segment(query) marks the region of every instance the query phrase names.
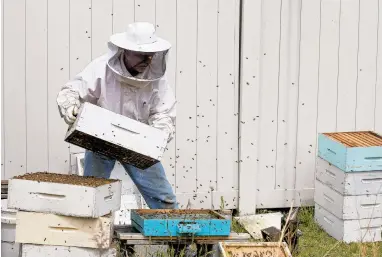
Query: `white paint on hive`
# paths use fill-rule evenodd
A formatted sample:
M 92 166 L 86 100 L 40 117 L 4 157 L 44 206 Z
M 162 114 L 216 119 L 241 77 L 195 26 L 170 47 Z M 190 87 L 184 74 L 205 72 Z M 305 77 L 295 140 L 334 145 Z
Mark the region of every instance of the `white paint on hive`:
M 97 187 L 92 187 L 54 183 L 33 181 L 18 179 L 9 179 L 8 207 L 19 210 L 49 213 L 80 217 L 99 217 L 107 214 L 120 208 L 121 185 L 120 181 L 115 182 Z
M 21 255 L 21 244 L 12 242 L 3 242 L 2 240 L 1 245 L 1 256 L 8 257 L 20 257 Z
M 71 217 L 52 214 L 28 212 L 19 211 L 17 214 L 16 237 L 16 242 L 23 243 L 47 245 L 70 246 L 94 248 L 110 248 L 113 231 L 113 215 L 110 215 L 98 218 L 87 218 Z
M 105 249 L 96 249 L 65 246 L 52 246 L 44 245 L 22 244 L 22 257 L 38 257 L 42 256 L 47 257 L 78 257 L 82 256 L 91 257 L 116 257 L 117 253 L 115 248 Z

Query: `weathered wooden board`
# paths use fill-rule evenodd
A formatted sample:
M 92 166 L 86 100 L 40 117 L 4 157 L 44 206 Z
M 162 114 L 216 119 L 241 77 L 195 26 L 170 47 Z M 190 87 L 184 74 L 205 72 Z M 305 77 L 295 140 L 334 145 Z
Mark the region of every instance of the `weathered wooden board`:
M 111 245 L 113 226 L 113 217 L 110 215 L 98 218 L 85 218 L 71 217 L 52 214 L 17 211 L 16 236 L 15 242 L 27 244 L 50 245 L 83 247 L 103 249 L 111 247 Z
M 233 256 L 237 257 L 254 256 L 280 257 L 292 257 L 292 256 L 285 242 L 283 242 L 280 244 L 276 242 L 261 242 L 257 243 L 253 242 L 240 243 L 222 242 L 219 245 L 219 249 L 221 256 L 225 257 L 229 257 Z

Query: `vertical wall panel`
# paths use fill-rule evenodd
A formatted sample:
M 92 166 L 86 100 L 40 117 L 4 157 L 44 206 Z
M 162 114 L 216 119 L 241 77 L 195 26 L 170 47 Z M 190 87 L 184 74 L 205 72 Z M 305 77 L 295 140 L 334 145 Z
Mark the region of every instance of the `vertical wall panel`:
M 236 14 L 240 5 L 240 1 L 234 0 L 219 0 L 218 21 L 218 44 L 217 65 L 218 69 L 217 94 L 217 101 L 218 105 L 217 114 L 217 175 L 217 191 L 238 190 L 238 97 L 238 75 L 235 68 L 239 66 L 237 58 L 239 54 L 238 48 L 235 45 L 235 41 L 231 39 L 239 37 L 238 30 L 239 17 Z M 252 156 L 246 159 L 255 157 Z
M 166 76 L 171 87 L 176 96 L 176 87 L 177 83 L 176 79 L 177 55 L 177 0 L 156 0 L 156 29 L 158 36 L 162 37 L 170 42 L 172 46 L 169 53 L 168 61 L 167 65 Z M 162 163 L 165 169 L 167 177 L 174 189 L 175 187 L 175 177 L 176 173 L 175 164 L 175 159 L 176 139 L 174 138 L 167 146 L 167 148 L 163 157 Z
M 91 0 L 92 5 L 91 10 L 92 10 L 91 19 L 92 25 L 91 23 L 92 28 L 91 33 L 91 46 L 92 54 L 91 56 L 93 60 L 106 53 L 108 49 L 107 44 L 112 33 L 113 26 L 112 15 L 113 17 L 112 6 L 112 1 L 108 0 L 109 1 L 101 0 Z
M 275 180 L 276 150 L 277 145 L 276 141 L 277 129 L 278 86 L 279 69 L 280 27 L 280 20 L 281 0 L 263 1 L 262 12 L 263 12 L 262 21 L 262 32 L 261 36 L 262 44 L 261 43 L 260 68 L 260 110 L 259 117 L 252 118 L 259 118 L 261 137 L 258 138 L 259 150 L 259 162 L 260 164 L 257 176 L 259 190 L 267 190 L 274 187 Z M 260 206 L 264 203 L 259 202 Z
M 2 114 L 1 123 L 1 174 L 3 179 L 5 179 L 5 145 L 4 124 L 4 1 L 2 1 L 1 4 L 1 15 L 2 13 L 1 22 L 1 29 L 2 29 L 1 33 L 2 37 L 1 54 L 1 65 L 2 63 L 1 70 L 1 75 L 2 73 L 1 81 L 2 85 L 1 86 L 1 116 Z
M 169 56 L 167 77 L 177 97 L 177 122 L 176 138 L 169 145 L 163 160 L 169 179 L 185 208 L 189 199 L 195 208 L 201 207 L 210 208 L 213 200 L 216 204 L 215 208 L 219 208 L 220 196 L 226 200 L 225 208 L 237 208 L 238 170 L 238 96 L 239 29 L 239 0 L 222 1 L 216 0 L 195 2 L 154 0 L 110 0 L 106 1 L 96 0 L 75 1 L 71 0 L 39 0 L 35 3 L 30 0 L 14 3 L 7 0 L 3 3 L 10 11 L 5 12 L 4 18 L 8 27 L 4 29 L 5 39 L 5 62 L 11 63 L 4 66 L 4 96 L 11 96 L 3 102 L 4 122 L 2 155 L 6 162 L 3 171 L 11 177 L 29 170 L 47 169 L 52 172 L 66 173 L 70 171 L 70 153 L 81 152 L 85 149 L 67 145 L 63 140 L 68 127 L 59 114 L 56 101 L 57 94 L 63 85 L 71 79 L 93 60 L 107 51 L 107 42 L 112 33 L 125 31 L 127 25 L 135 20 L 153 22 L 156 26 L 158 35 L 170 41 L 173 46 Z M 256 81 L 255 75 L 251 74 L 248 81 Z M 251 181 L 247 186 L 254 186 Z M 19 97 L 14 100 L 14 94 Z
M 120 33 L 126 31 L 127 29 L 128 24 L 132 23 L 134 22 L 135 10 L 135 6 L 134 4 L 135 0 L 113 0 L 113 33 Z
M 297 133 L 298 116 L 299 60 L 301 1 L 282 1 L 281 22 L 280 61 L 278 104 L 277 139 L 277 151 L 276 174 L 276 180 L 275 189 L 294 189 L 295 173 Z
M 260 110 L 259 106 L 260 92 L 260 60 L 262 20 L 262 0 L 243 0 L 242 7 L 242 33 L 241 60 L 240 109 L 240 113 L 236 114 L 240 116 L 240 155 L 239 178 L 239 208 L 240 214 L 255 214 L 257 200 L 255 188 L 260 184 L 257 179 L 259 175 L 259 162 L 258 157 L 260 153 L 258 139 L 260 134 L 259 127 L 259 116 Z
M 26 75 L 26 92 L 27 144 L 27 172 L 48 171 L 48 130 L 47 89 L 47 9 L 48 5 L 47 0 L 26 0 L 26 65 L 25 69 Z
M 318 132 L 336 131 L 337 88 L 338 64 L 339 34 L 340 1 L 322 0 L 321 3 L 321 21 L 320 44 L 319 77 L 318 113 L 318 119 L 317 128 Z
M 377 71 L 376 92 L 376 97 L 374 119 L 375 117 L 375 131 L 378 133 L 382 133 L 382 79 L 382 28 L 381 24 L 382 20 L 382 12 L 379 8 L 378 10 L 378 15 L 379 19 L 378 26 L 378 45 L 377 66 Z M 380 9 L 382 6 L 382 0 L 379 0 L 379 7 Z
M 176 89 L 177 107 L 176 138 L 176 193 L 189 192 L 196 192 L 196 161 L 197 157 L 196 146 L 196 141 L 197 137 L 196 130 L 196 100 L 197 94 L 196 90 L 197 66 L 197 44 L 198 40 L 197 33 L 197 1 L 178 1 L 177 6 L 177 85 Z
M 4 73 L 4 88 L 4 126 L 5 148 L 6 152 L 5 157 L 5 177 L 9 178 L 26 172 L 27 157 L 26 120 L 26 109 L 25 102 L 26 98 L 25 79 L 25 47 L 25 21 L 25 0 L 20 1 L 4 0 L 4 37 L 3 41 L 4 45 Z
M 353 0 L 349 1 L 341 1 L 340 31 L 339 66 L 338 77 L 338 91 L 337 114 L 337 131 L 351 131 L 355 129 L 355 122 L 356 118 L 355 114 L 356 106 L 356 95 L 357 91 L 356 87 L 357 83 L 358 37 L 359 9 L 359 0 Z
M 86 0 L 82 1 L 70 0 L 70 67 L 70 79 L 72 79 L 88 65 L 91 61 L 92 48 L 91 31 L 92 27 L 91 23 L 92 7 L 92 0 Z M 77 153 L 84 152 L 85 149 L 79 147 L 74 145 L 70 144 L 70 153 Z
M 319 58 L 320 13 L 320 0 L 302 0 L 301 7 L 301 31 L 300 48 L 299 93 L 298 122 L 297 135 L 296 177 L 295 189 L 314 188 L 314 177 L 316 153 L 316 132 L 317 110 L 318 84 Z
M 138 22 L 149 22 L 155 25 L 156 19 L 155 14 L 156 16 L 156 0 L 135 0 L 135 21 Z
M 70 78 L 70 73 L 69 60 L 70 56 L 69 47 L 69 37 L 70 29 L 69 16 L 70 4 L 69 0 L 49 0 L 48 5 L 48 71 L 48 139 L 49 147 L 48 151 L 49 157 L 49 171 L 59 173 L 67 173 L 70 167 L 69 154 L 69 145 L 63 141 L 68 127 L 64 121 L 60 116 L 57 106 L 56 99 L 58 93 L 61 88 Z
M 218 34 L 217 27 L 218 21 L 218 0 L 201 1 L 198 1 L 198 15 L 197 70 L 197 123 L 197 151 L 198 155 L 197 160 L 197 192 L 204 192 L 210 190 L 210 187 L 216 187 L 216 173 L 210 171 L 216 170 L 216 150 L 217 112 L 218 105 L 217 98 L 217 73 L 218 69 L 217 56 Z
M 367 1 L 361 1 L 360 4 L 359 31 L 359 41 L 358 64 L 357 98 L 356 121 L 356 130 L 370 130 L 374 129 L 375 92 L 376 74 L 377 39 L 378 23 L 378 0 L 369 0 Z

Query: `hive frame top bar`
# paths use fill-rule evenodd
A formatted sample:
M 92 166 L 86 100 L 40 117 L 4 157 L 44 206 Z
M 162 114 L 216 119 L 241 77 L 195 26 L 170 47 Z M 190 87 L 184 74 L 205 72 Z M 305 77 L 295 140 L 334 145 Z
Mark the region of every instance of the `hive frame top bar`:
M 343 132 L 325 133 L 321 133 L 324 135 L 346 146 L 347 147 L 367 147 L 382 146 L 382 136 L 372 131 L 357 131 L 355 132 Z

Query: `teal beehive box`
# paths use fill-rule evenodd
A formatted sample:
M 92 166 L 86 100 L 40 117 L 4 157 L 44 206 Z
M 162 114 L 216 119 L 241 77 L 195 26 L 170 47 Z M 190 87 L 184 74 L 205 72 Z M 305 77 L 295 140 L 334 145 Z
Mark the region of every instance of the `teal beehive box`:
M 382 136 L 372 131 L 359 131 L 355 132 L 346 132 L 324 133 L 319 134 L 318 139 L 318 156 L 345 172 L 361 172 L 377 170 L 382 170 Z
M 212 210 L 157 210 L 153 209 L 147 210 L 145 209 L 131 210 L 131 221 L 133 226 L 145 236 L 164 237 L 199 236 L 230 236 L 231 220 Z

